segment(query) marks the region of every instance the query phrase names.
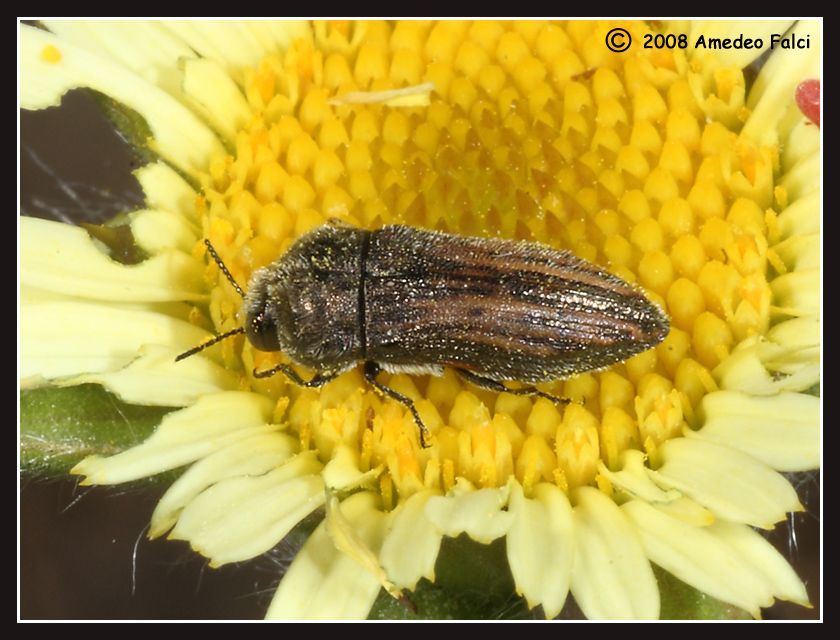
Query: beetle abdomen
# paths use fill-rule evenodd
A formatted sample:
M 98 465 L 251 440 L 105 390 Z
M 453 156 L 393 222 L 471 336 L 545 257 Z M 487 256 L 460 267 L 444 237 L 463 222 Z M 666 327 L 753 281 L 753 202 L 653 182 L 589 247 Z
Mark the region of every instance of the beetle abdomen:
M 669 322 L 661 309 L 630 284 L 569 253 L 551 250 L 538 244 L 464 237 L 395 226 L 372 232 L 364 269 L 365 357 L 392 369 L 434 365 L 453 365 L 496 380 L 516 380 L 535 383 L 604 367 L 642 352 L 661 342 L 669 331 Z

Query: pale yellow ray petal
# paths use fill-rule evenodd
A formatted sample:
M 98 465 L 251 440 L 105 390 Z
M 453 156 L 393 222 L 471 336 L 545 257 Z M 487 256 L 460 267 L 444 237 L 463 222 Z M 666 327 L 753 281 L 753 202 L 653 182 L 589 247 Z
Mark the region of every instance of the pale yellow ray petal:
M 815 190 L 794 201 L 778 215 L 778 226 L 782 239 L 797 235 L 821 233 L 821 190 Z
M 307 21 L 281 21 L 270 30 L 275 33 L 285 31 L 285 37 L 280 39 L 265 37 L 267 31 L 255 22 L 209 20 L 197 21 L 168 20 L 163 23 L 181 38 L 193 49 L 202 56 L 218 63 L 225 72 L 239 84 L 243 82 L 243 69 L 256 66 L 261 59 L 267 55 L 276 55 L 282 52 L 281 46 L 287 46 L 296 37 L 312 38 Z
M 704 396 L 699 409 L 704 425 L 699 431 L 686 431 L 688 439 L 700 439 L 736 449 L 779 471 L 800 471 L 817 468 L 820 458 L 820 398 L 796 393 L 786 393 L 776 396 L 752 397 L 736 392 L 722 391 Z
M 819 127 L 806 117 L 795 103 L 788 108 L 788 114 L 779 125 L 779 138 L 784 141 L 778 155 L 782 172 L 779 184 L 788 190 L 788 197 L 791 202 L 804 193 L 816 190 L 820 185 L 821 162 L 820 145 L 822 138 Z M 787 127 L 783 125 L 790 123 Z
M 819 190 L 820 186 L 821 167 L 822 159 L 817 142 L 817 148 L 815 153 L 811 149 L 801 150 L 797 156 L 794 151 L 781 157 L 788 160 L 787 166 L 783 167 L 784 174 L 780 177 L 779 185 L 785 189 L 790 202 L 794 202 L 808 194 Z M 816 129 L 815 125 L 811 125 L 811 129 Z
M 200 235 L 199 231 L 196 225 L 179 214 L 171 211 L 157 209 L 153 210 L 147 209 L 133 212 L 129 216 L 133 238 L 136 244 L 149 254 L 154 255 L 162 252 L 166 249 L 173 249 L 187 254 L 191 252 Z
M 188 464 L 224 448 L 234 442 L 261 432 L 276 431 L 278 426 L 269 424 L 275 404 L 266 397 L 246 392 L 222 392 L 200 398 L 192 406 L 167 415 L 153 435 L 142 444 L 118 455 L 107 458 L 96 456 L 88 457 L 71 470 L 73 474 L 87 476 L 81 484 L 116 484 L 152 475 Z
M 193 548 L 209 558 L 213 566 L 249 559 L 271 549 L 297 524 L 324 502 L 324 487 L 319 475 L 322 466 L 315 452 L 304 452 L 265 474 L 222 479 L 185 505 L 169 538 L 188 540 Z
M 427 492 L 421 492 L 400 503 L 391 529 L 383 545 L 380 557 L 382 566 L 392 581 L 399 587 L 414 589 L 419 579 L 424 577 L 431 581 L 435 580 L 435 563 L 440 547 L 442 536 L 422 513 L 428 500 L 434 494 Z
M 143 405 L 147 404 L 163 406 L 187 406 L 205 395 L 222 391 L 234 391 L 242 388 L 237 374 L 206 358 L 193 358 L 177 363 L 176 358 L 184 351 L 167 345 L 143 345 L 138 348 L 137 356 L 125 367 L 117 371 L 85 374 L 52 382 L 58 386 L 69 386 L 88 383 L 101 384 L 128 403 Z
M 517 482 L 511 487 L 510 511 L 515 517 L 507 536 L 507 552 L 511 570 L 519 592 L 525 597 L 530 607 L 542 604 L 547 618 L 551 619 L 558 615 L 562 609 L 569 591 L 573 561 L 575 556 L 572 508 L 565 494 L 555 485 L 541 483 L 535 486 L 533 499 L 525 498 L 522 489 Z
M 748 396 L 765 396 L 790 391 L 800 391 L 809 388 L 820 381 L 819 360 L 819 340 L 804 348 L 794 345 L 785 345 L 773 344 L 757 336 L 743 341 L 712 373 L 722 390 L 738 391 Z M 807 355 L 812 356 L 805 361 Z
M 140 347 L 146 344 L 156 344 L 168 346 L 176 351 L 182 346 L 184 350 L 206 338 L 207 332 L 185 321 L 152 311 L 70 300 L 27 304 L 22 307 L 20 313 L 21 329 L 20 333 L 21 353 L 20 375 L 22 379 L 39 374 L 47 380 L 79 375 L 117 371 L 137 358 Z
M 197 59 L 184 62 L 184 91 L 195 108 L 220 135 L 228 146 L 234 146 L 239 131 L 244 129 L 252 116 L 252 110 L 241 90 L 227 73 L 214 61 L 206 59 Z
M 203 491 L 217 482 L 224 479 L 245 476 L 259 477 L 285 462 L 299 450 L 299 440 L 287 434 L 273 432 L 261 434 L 241 440 L 195 463 L 177 480 L 173 483 L 161 499 L 153 514 L 149 536 L 153 538 L 161 536 L 174 526 L 181 512 L 186 505 Z
M 572 572 L 571 589 L 576 601 L 589 619 L 658 619 L 660 605 L 658 588 L 645 550 L 632 524 L 613 501 L 597 489 L 590 487 L 581 487 L 572 494 L 574 509 L 575 559 Z
M 158 21 L 142 20 L 46 20 L 42 23 L 51 31 L 63 39 L 104 58 L 109 58 L 131 70 L 140 77 L 161 88 L 174 97 L 181 100 L 183 76 L 180 69 L 180 62 L 197 55 L 190 47 Z
M 435 525 L 442 534 L 455 538 L 462 533 L 466 533 L 475 540 L 485 544 L 506 534 L 510 527 L 513 517 L 511 513 L 503 510 L 508 501 L 509 490 L 507 486 L 499 489 L 487 489 L 475 490 L 469 482 L 461 478 L 449 496 L 432 496 L 427 502 L 424 511 L 425 517 Z
M 713 597 L 745 609 L 755 617 L 760 616 L 760 608 L 772 605 L 773 597 L 769 584 L 755 567 L 734 548 L 712 534 L 708 528 L 696 527 L 669 516 L 652 506 L 640 501 L 630 501 L 620 508 L 635 526 L 641 537 L 646 552 L 650 560 L 686 583 Z
M 20 244 L 21 284 L 53 290 L 65 295 L 74 295 L 96 300 L 119 301 L 148 301 L 201 300 L 206 296 L 202 293 L 204 268 L 201 262 L 181 251 L 167 250 L 137 265 L 123 265 L 112 260 L 98 249 L 87 232 L 81 228 L 55 222 L 26 217 L 20 219 Z
M 141 167 L 133 173 L 143 190 L 148 207 L 178 213 L 192 223 L 195 219 L 195 200 L 197 193 L 175 170 L 164 163 L 158 162 Z
M 382 472 L 383 467 L 376 467 L 363 472 L 360 468 L 359 454 L 357 450 L 340 441 L 335 447 L 321 475 L 325 483 L 331 490 L 348 491 L 361 487 L 370 487 Z M 325 394 L 320 397 L 323 403 L 329 405 L 330 401 Z
M 322 523 L 309 538 L 295 559 L 281 582 L 267 613 L 267 619 L 310 619 L 323 620 L 362 619 L 366 618 L 381 588 L 379 581 L 356 561 L 338 550 L 327 530 L 326 523 Z M 361 538 L 374 553 L 379 551 L 390 520 L 378 507 L 375 496 L 367 491 L 353 495 L 341 504 L 342 512 Z
M 821 26 L 819 20 L 802 20 L 793 25 L 792 33 L 797 41 L 808 42 L 808 48 L 783 49 L 776 43 L 775 50 L 761 70 L 750 93 L 748 105 L 752 112 L 742 131 L 742 135 L 749 137 L 761 144 L 773 145 L 777 143 L 777 125 L 793 101 L 796 87 L 800 82 L 808 78 L 819 78 L 821 43 Z
M 787 273 L 776 278 L 770 283 L 774 304 L 785 312 L 795 315 L 819 315 L 821 307 L 820 281 L 822 273 L 820 268 L 810 268 Z
M 764 576 L 773 592 L 775 597 L 803 605 L 810 606 L 805 586 L 789 563 L 773 546 L 769 541 L 751 527 L 718 520 L 710 529 L 710 533 L 734 548 Z
M 152 133 L 149 143 L 152 148 L 189 175 L 198 178 L 206 169 L 208 159 L 224 154 L 224 149 L 212 131 L 191 112 L 170 95 L 113 60 L 101 57 L 45 31 L 22 25 L 20 36 L 20 74 L 28 80 L 20 85 L 21 107 L 29 109 L 41 109 L 59 104 L 63 95 L 71 89 L 85 87 L 96 90 L 133 109 L 145 119 Z
M 691 499 L 707 508 L 718 517 L 767 529 L 773 528 L 774 524 L 784 519 L 787 512 L 801 509 L 795 490 L 783 476 L 752 458 L 732 448 L 697 439 L 678 438 L 670 440 L 662 445 L 657 453 L 665 463 L 655 471 L 649 472 L 653 480 L 662 487 L 678 490 Z
M 405 597 L 401 589 L 395 586 L 381 565 L 377 555 L 360 536 L 351 522 L 344 517 L 339 499 L 333 491 L 326 489 L 326 512 L 325 521 L 328 532 L 338 550 L 355 561 L 367 571 L 374 576 L 387 593 L 396 599 L 402 601 Z M 387 517 L 389 521 L 393 518 L 394 514 L 392 511 Z

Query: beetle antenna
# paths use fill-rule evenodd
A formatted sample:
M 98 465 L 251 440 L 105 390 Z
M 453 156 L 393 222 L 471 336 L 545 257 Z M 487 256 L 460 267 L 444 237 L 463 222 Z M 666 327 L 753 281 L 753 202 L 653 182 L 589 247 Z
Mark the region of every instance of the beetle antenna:
M 204 240 L 210 254 L 222 272 L 231 284 L 238 294 L 244 298 L 245 294 L 215 250 L 208 238 Z
M 240 334 L 245 333 L 245 329 L 240 327 L 219 335 L 218 335 L 206 342 L 177 356 L 175 361 L 178 362 L 199 352 L 229 337 Z M 204 242 L 211 256 L 227 279 L 239 295 L 244 298 L 245 294 L 215 250 L 209 239 L 205 239 Z
M 177 356 L 175 360 L 177 362 L 195 354 L 229 337 L 240 334 L 245 333 L 245 328 L 239 327 L 223 334 L 219 335 L 204 343 Z

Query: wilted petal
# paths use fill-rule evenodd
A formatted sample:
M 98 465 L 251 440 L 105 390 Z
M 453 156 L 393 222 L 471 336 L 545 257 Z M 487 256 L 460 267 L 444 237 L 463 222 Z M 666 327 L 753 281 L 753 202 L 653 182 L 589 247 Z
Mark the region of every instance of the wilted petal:
M 475 490 L 467 480 L 459 479 L 458 483 L 449 496 L 433 496 L 427 501 L 424 511 L 425 517 L 435 525 L 442 534 L 455 538 L 462 533 L 467 533 L 473 540 L 486 544 L 506 534 L 512 523 L 513 515 L 503 509 L 508 503 L 509 488 Z

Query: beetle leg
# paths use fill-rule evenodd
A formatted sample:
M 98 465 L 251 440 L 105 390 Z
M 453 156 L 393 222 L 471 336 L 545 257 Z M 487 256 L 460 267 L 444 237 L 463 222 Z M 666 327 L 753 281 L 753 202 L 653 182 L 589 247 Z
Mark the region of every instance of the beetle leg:
M 571 402 L 568 398 L 559 398 L 543 392 L 533 386 L 516 389 L 511 389 L 502 383 L 477 374 L 469 370 L 453 367 L 456 373 L 464 379 L 477 387 L 501 393 L 504 392 L 516 395 L 533 395 L 544 398 L 557 404 L 567 405 Z
M 423 422 L 411 399 L 380 383 L 376 379 L 382 369 L 378 363 L 371 361 L 367 361 L 364 365 L 364 373 L 366 381 L 386 396 L 399 402 L 409 409 L 412 414 L 414 419 L 420 430 L 420 443 L 423 448 L 429 448 L 425 436 L 429 434 L 429 430 Z
M 271 377 L 277 373 L 281 372 L 294 383 L 300 386 L 314 388 L 320 387 L 336 378 L 338 374 L 325 373 L 321 372 L 317 373 L 308 381 L 304 381 L 296 371 L 286 364 L 281 364 L 269 370 L 261 371 L 254 370 L 253 374 L 255 378 L 266 378 Z

